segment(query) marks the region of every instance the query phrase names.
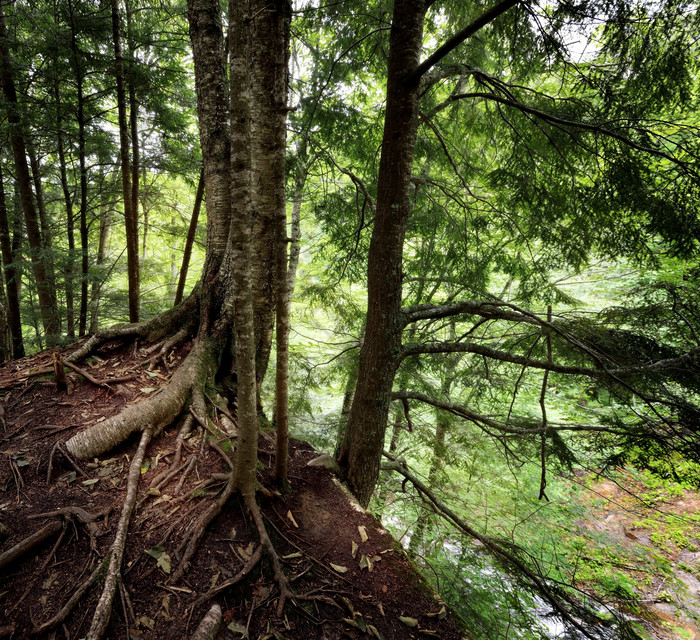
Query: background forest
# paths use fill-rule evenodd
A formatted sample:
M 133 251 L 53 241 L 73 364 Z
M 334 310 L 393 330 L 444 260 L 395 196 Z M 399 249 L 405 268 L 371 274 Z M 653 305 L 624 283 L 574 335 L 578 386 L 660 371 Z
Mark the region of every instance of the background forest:
M 272 342 L 273 323 L 287 292 L 292 293 L 289 374 L 289 431 L 333 456 L 361 503 L 382 519 L 477 638 L 608 637 L 700 638 L 700 501 L 700 295 L 700 149 L 698 75 L 700 16 L 696 2 L 675 1 L 584 0 L 580 2 L 401 2 L 296 2 L 273 51 L 255 31 L 249 68 L 286 65 L 280 104 L 248 96 L 253 139 L 271 121 L 284 117 L 285 145 L 263 144 L 253 174 L 268 156 L 284 162 L 286 233 L 271 236 L 263 197 L 253 198 L 251 272 L 256 329 L 258 410 L 263 427 L 279 425 L 279 351 Z M 5 361 L 63 345 L 118 323 L 151 321 L 192 295 L 216 252 L 212 171 L 202 159 L 217 135 L 206 128 L 197 42 L 194 0 L 3 0 L 0 15 L 0 250 L 0 354 Z M 211 4 L 227 28 L 244 15 L 243 24 L 290 8 L 284 2 Z M 226 105 L 247 95 L 230 62 Z M 233 27 L 225 39 L 226 61 L 237 57 Z M 260 177 L 260 193 L 275 191 Z M 233 152 L 247 147 L 232 136 Z

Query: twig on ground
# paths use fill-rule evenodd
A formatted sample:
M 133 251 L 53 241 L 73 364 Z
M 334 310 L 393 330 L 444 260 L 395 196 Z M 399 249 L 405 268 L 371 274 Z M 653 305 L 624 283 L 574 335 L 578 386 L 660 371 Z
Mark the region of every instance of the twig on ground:
M 0 568 L 7 566 L 55 534 L 63 528 L 63 523 L 57 520 L 49 523 L 34 533 L 24 539 L 0 555 Z

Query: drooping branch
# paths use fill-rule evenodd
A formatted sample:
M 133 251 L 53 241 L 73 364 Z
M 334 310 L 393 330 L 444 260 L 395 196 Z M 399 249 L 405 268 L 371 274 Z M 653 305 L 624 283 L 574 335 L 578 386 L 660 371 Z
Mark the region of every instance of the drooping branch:
M 416 343 L 403 346 L 402 358 L 414 355 L 425 354 L 450 353 L 471 353 L 481 355 L 496 360 L 569 375 L 582 375 L 598 379 L 604 377 L 609 374 L 605 370 L 556 364 L 543 360 L 539 360 L 522 356 L 506 351 L 499 350 L 488 346 L 471 342 L 433 342 L 425 344 Z
M 478 315 L 485 318 L 506 320 L 537 325 L 542 324 L 537 317 L 507 308 L 506 304 L 493 301 L 483 301 L 466 300 L 458 302 L 440 305 L 424 304 L 402 308 L 405 325 L 423 320 L 431 320 L 445 318 L 463 314 Z
M 382 464 L 383 469 L 397 472 L 412 484 L 427 503 L 434 509 L 436 513 L 444 518 L 465 534 L 479 541 L 500 560 L 507 565 L 514 567 L 517 571 L 528 579 L 537 590 L 561 616 L 566 622 L 578 630 L 584 637 L 594 640 L 583 625 L 571 615 L 561 600 L 574 604 L 563 594 L 556 596 L 541 576 L 531 569 L 511 551 L 501 544 L 489 537 L 477 531 L 473 528 L 444 503 L 417 477 L 411 472 L 403 462 L 385 452 L 384 456 L 390 461 Z
M 401 390 L 392 393 L 392 400 L 401 400 L 404 404 L 409 400 L 415 400 L 449 412 L 472 422 L 481 428 L 486 427 L 504 434 L 521 435 L 533 435 L 542 434 L 545 430 L 558 431 L 582 431 L 614 433 L 620 434 L 621 430 L 606 426 L 574 423 L 568 424 L 558 424 L 549 422 L 544 429 L 541 425 L 534 426 L 532 419 L 521 417 L 510 418 L 505 423 L 475 412 L 463 405 L 446 400 L 436 398 L 420 392 Z

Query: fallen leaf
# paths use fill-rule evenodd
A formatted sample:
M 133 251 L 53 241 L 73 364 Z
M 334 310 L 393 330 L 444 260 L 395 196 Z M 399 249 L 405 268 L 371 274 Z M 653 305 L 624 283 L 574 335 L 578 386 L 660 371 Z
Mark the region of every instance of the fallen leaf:
M 170 574 L 171 570 L 171 558 L 167 553 L 163 552 L 157 560 L 158 565 L 166 574 Z
M 385 640 L 385 639 L 382 633 L 373 625 L 367 625 L 367 628 L 368 632 L 372 634 L 378 640 Z
M 348 568 L 344 566 L 333 564 L 335 563 L 330 563 L 330 565 L 336 572 L 341 573 L 346 573 L 348 570 Z
M 437 631 L 426 629 L 418 629 L 418 633 L 431 637 L 440 637 L 439 633 Z
M 242 636 L 246 635 L 247 631 L 246 626 L 242 622 L 236 621 L 232 621 L 227 627 L 229 631 L 238 634 Z
M 351 542 L 351 555 L 353 559 L 355 558 L 358 550 L 358 546 L 356 542 L 353 540 Z
M 383 617 L 386 617 L 386 615 L 384 611 L 383 606 L 381 602 L 380 601 L 377 605 L 378 608 L 380 612 Z
M 360 535 L 361 541 L 363 543 L 367 542 L 368 538 L 368 537 L 365 526 L 358 526 L 358 530 Z
M 104 477 L 109 475 L 113 473 L 113 469 L 110 465 L 110 467 L 106 467 L 99 470 L 98 474 L 100 477 Z
M 99 478 L 93 478 L 95 479 L 90 479 L 82 482 L 83 485 L 86 486 L 90 486 L 96 484 L 98 481 L 99 483 Z
M 443 606 L 438 613 L 429 613 L 425 614 L 427 618 L 428 617 L 433 618 L 439 618 L 437 619 L 442 620 L 445 618 L 447 614 L 445 606 Z
M 341 619 L 349 625 L 363 632 L 367 632 L 367 626 L 363 619 L 358 617 L 353 619 L 345 618 Z
M 211 589 L 213 589 L 216 585 L 220 576 L 220 572 L 217 571 L 213 576 L 211 581 L 210 588 Z
M 151 630 L 153 630 L 155 626 L 155 620 L 152 619 L 146 616 L 141 616 L 138 621 L 139 625 L 144 626 Z
M 47 590 L 51 587 L 51 586 L 56 580 L 58 576 L 55 572 L 49 575 L 42 584 L 42 589 Z
M 158 560 L 164 552 L 164 547 L 161 545 L 157 545 L 145 551 L 147 554 Z
M 300 552 L 296 552 L 283 556 L 282 557 L 283 560 L 289 560 L 303 557 L 303 554 Z
M 299 528 L 299 526 L 296 521 L 290 509 L 287 514 L 287 518 L 291 521 L 295 528 Z
M 418 620 L 414 618 L 411 617 L 399 616 L 399 620 L 404 624 L 409 627 L 414 628 L 418 627 Z
M 157 387 L 142 387 L 144 388 L 140 388 L 140 391 L 145 394 L 149 394 L 155 391 L 156 391 Z

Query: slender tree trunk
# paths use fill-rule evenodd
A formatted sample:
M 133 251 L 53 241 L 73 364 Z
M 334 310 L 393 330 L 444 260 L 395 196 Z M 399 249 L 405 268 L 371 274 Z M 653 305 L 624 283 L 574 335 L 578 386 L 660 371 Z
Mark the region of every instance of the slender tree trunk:
M 74 300 L 74 264 L 75 248 L 73 202 L 68 181 L 62 126 L 62 108 L 60 86 L 57 77 L 54 86 L 54 96 L 56 104 L 57 134 L 57 147 L 59 159 L 59 165 L 60 179 L 63 193 L 66 212 L 66 226 L 68 246 L 68 253 L 64 270 L 66 301 L 66 324 L 67 338 L 75 339 Z
M 111 225 L 111 212 L 107 207 L 103 207 L 100 217 L 100 231 L 96 261 L 96 266 L 99 270 L 104 264 Z M 91 308 L 90 332 L 95 333 L 99 327 L 99 312 L 101 283 L 96 278 L 92 283 Z
M 200 173 L 192 216 L 191 218 L 185 245 L 176 293 L 175 294 L 174 305 L 178 304 L 182 301 L 193 246 L 196 233 L 199 215 L 204 194 L 204 175 L 203 170 Z
M 133 197 L 129 151 L 129 138 L 127 120 L 124 66 L 121 38 L 121 32 L 119 8 L 119 0 L 111 0 L 113 41 L 115 57 L 115 70 L 117 91 L 118 123 L 120 142 L 120 152 L 122 179 L 123 202 L 126 232 L 129 308 L 129 322 L 138 322 L 140 311 L 140 286 L 138 232 L 138 219 L 137 212 L 132 209 Z
M 3 11 L 0 4 L 0 79 L 5 99 L 8 118 L 11 128 L 11 144 L 14 156 L 17 179 L 21 193 L 21 197 L 31 252 L 33 270 L 38 292 L 40 312 L 48 346 L 56 345 L 60 331 L 60 325 L 57 307 L 55 286 L 52 282 L 46 265 L 43 260 L 43 247 L 37 212 L 34 204 L 25 144 L 15 86 L 12 76 L 12 68 L 9 50 L 7 46 L 7 35 Z
M 127 27 L 128 65 L 129 72 L 128 77 L 130 129 L 132 150 L 131 167 L 131 214 L 135 220 L 138 220 L 140 175 L 140 151 L 138 121 L 138 104 L 136 96 L 135 78 L 136 60 L 136 49 L 134 38 L 132 20 L 132 8 L 130 0 L 125 0 L 125 7 Z M 145 261 L 146 251 L 147 216 L 146 208 L 144 206 L 143 257 L 141 261 Z
M 402 252 L 409 209 L 410 179 L 418 119 L 418 81 L 410 79 L 411 73 L 418 65 L 422 43 L 423 23 L 426 6 L 425 0 L 405 0 L 395 3 L 391 30 L 388 69 L 387 99 L 378 183 L 377 209 L 369 252 L 368 279 L 368 305 L 365 341 L 360 356 L 358 383 L 349 418 L 348 428 L 339 459 L 340 467 L 345 469 L 351 488 L 363 506 L 368 504 L 378 477 L 393 381 L 401 353 L 401 336 L 404 325 L 401 309 L 402 295 Z
M 0 249 L 2 257 L 6 287 L 7 310 L 6 315 L 11 337 L 11 357 L 17 359 L 25 356 L 20 314 L 18 281 L 16 277 L 13 253 L 11 244 L 2 170 L 0 165 Z
M 76 83 L 78 138 L 78 149 L 80 192 L 80 203 L 79 216 L 81 251 L 81 290 L 78 333 L 80 337 L 85 335 L 87 327 L 88 305 L 89 298 L 88 291 L 89 262 L 87 213 L 88 203 L 88 177 L 86 155 L 86 129 L 83 61 L 82 54 L 79 49 L 77 38 L 77 31 L 72 0 L 68 0 L 71 34 L 71 51 Z

